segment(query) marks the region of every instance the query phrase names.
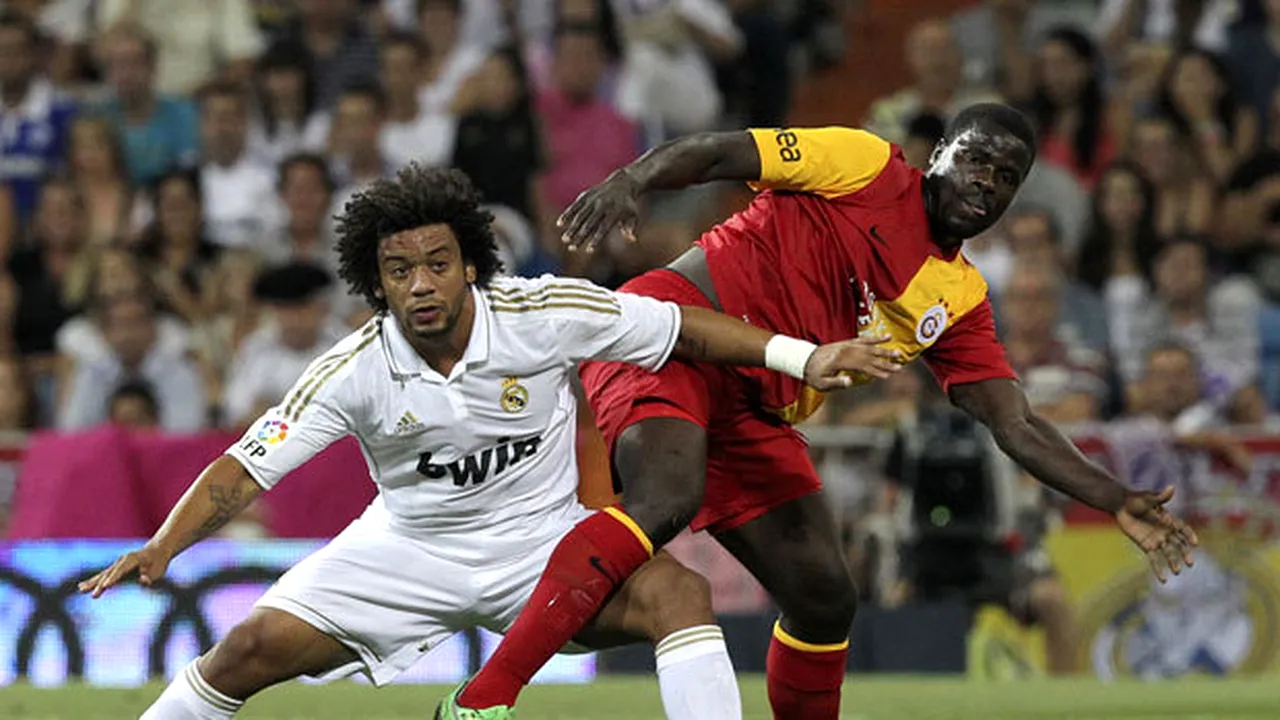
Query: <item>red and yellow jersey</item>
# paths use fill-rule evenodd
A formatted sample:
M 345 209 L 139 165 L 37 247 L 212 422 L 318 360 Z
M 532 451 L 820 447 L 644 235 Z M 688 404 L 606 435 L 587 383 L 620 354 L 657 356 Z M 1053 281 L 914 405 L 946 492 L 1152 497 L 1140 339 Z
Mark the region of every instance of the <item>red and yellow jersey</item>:
M 1015 376 L 998 341 L 984 279 L 960 251 L 944 252 L 932 239 L 922 195 L 922 173 L 907 164 L 898 148 L 869 132 L 839 127 L 812 129 L 751 129 L 761 158 L 761 178 L 751 185 L 760 192 L 748 207 L 700 238 L 723 311 L 756 325 L 821 344 L 864 334 L 892 336 L 888 345 L 909 360 L 922 356 L 942 386 Z M 799 422 L 814 412 L 823 401 L 820 392 L 779 373 L 749 368 L 743 371 L 760 382 L 762 403 L 788 422 Z

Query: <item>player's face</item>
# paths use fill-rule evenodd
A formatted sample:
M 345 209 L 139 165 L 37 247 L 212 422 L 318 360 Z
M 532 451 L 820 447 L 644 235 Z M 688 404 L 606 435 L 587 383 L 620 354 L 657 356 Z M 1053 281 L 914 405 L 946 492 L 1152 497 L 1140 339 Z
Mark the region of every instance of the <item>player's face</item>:
M 455 329 L 470 300 L 469 284 L 476 280 L 475 266 L 465 263 L 457 239 L 447 224 L 434 224 L 402 232 L 384 239 L 379 245 L 378 260 L 382 293 L 390 311 L 408 338 L 433 341 L 445 338 Z
M 941 230 L 946 240 L 961 241 L 979 234 L 993 225 L 1008 208 L 1030 168 L 1031 153 L 1021 140 L 1007 132 L 977 125 L 961 132 L 938 148 L 934 155 L 928 174 L 936 189 L 932 220 L 935 227 Z

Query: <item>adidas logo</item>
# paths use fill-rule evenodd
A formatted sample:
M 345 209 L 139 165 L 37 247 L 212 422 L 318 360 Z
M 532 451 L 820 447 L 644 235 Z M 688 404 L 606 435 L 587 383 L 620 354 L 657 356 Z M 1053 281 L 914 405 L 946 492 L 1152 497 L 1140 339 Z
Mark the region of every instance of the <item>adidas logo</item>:
M 425 426 L 420 422 L 412 412 L 406 411 L 399 419 L 394 429 L 395 434 L 403 434 L 423 430 Z

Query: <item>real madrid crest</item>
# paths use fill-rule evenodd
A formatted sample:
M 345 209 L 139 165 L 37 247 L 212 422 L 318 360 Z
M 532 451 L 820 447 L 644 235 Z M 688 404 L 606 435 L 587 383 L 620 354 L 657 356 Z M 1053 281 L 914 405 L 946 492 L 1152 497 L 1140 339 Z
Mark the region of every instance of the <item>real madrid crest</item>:
M 500 404 L 503 410 L 509 413 L 518 413 L 526 408 L 529 400 L 528 390 L 519 381 L 517 377 L 512 376 L 504 379 L 502 383 L 502 390 L 500 398 Z

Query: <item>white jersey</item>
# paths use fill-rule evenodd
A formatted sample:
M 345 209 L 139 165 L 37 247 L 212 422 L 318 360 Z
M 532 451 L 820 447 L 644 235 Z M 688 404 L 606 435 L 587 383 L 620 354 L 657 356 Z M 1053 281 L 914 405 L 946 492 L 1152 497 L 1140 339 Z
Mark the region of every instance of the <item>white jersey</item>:
M 578 362 L 589 359 L 631 362 L 652 370 L 664 364 L 678 338 L 681 314 L 677 305 L 627 293 L 615 293 L 581 280 L 545 276 L 535 279 L 495 278 L 487 290 L 472 289 L 476 310 L 469 345 L 447 378 L 432 370 L 411 347 L 392 316 L 377 316 L 312 363 L 282 401 L 263 415 L 227 453 L 238 460 L 261 486 L 268 488 L 339 438 L 352 434 L 359 442 L 393 528 L 415 536 L 464 535 L 480 530 L 512 540 L 541 538 L 545 519 L 577 509 L 576 404 L 570 380 Z

